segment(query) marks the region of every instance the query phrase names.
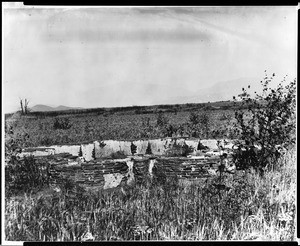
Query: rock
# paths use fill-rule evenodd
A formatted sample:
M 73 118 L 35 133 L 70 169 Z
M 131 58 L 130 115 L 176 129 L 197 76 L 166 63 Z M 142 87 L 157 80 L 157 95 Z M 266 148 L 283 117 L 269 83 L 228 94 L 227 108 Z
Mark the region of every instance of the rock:
M 218 150 L 218 140 L 213 139 L 209 139 L 207 140 L 200 140 L 200 142 L 202 145 L 207 147 L 211 150 Z
M 81 144 L 82 157 L 83 157 L 85 161 L 89 161 L 94 159 L 93 157 L 93 153 L 95 146 L 94 148 L 94 144 L 83 144 L 82 146 Z
M 66 153 L 72 154 L 74 156 L 78 156 L 78 155 L 80 151 L 80 145 L 55 145 L 50 147 L 55 149 L 55 154 Z
M 156 160 L 154 159 L 150 159 L 149 162 L 149 169 L 148 170 L 150 177 L 153 177 L 153 168 L 156 162 Z
M 98 158 L 105 158 L 109 157 L 114 153 L 118 152 L 119 151 L 124 152 L 125 155 L 131 155 L 131 151 L 130 146 L 131 146 L 131 142 L 125 141 L 105 140 L 106 141 L 97 142 L 99 141 L 94 142 L 95 148 L 95 157 Z
M 127 160 L 126 163 L 128 167 L 128 171 L 126 175 L 127 177 L 127 184 L 129 185 L 133 183 L 134 181 L 134 176 L 133 169 L 134 161 L 132 160 Z
M 55 148 L 51 147 L 47 148 L 48 147 L 39 147 L 35 148 L 27 148 L 23 150 L 21 150 L 23 151 L 16 156 L 20 156 L 18 157 L 23 158 L 25 156 L 33 155 L 34 156 L 46 156 L 55 154 Z
M 104 181 L 105 183 L 103 188 L 105 189 L 112 188 L 119 186 L 123 178 L 123 175 L 118 173 L 113 173 L 115 174 L 106 174 L 102 175 L 104 176 Z
M 140 140 L 136 141 L 133 141 L 132 144 L 134 144 L 136 147 L 136 153 L 134 154 L 142 155 L 146 154 L 146 150 L 148 146 L 148 141 Z
M 189 154 L 194 155 L 196 154 L 199 142 L 198 140 L 185 140 L 185 142 L 188 146 L 193 148 L 194 151 L 191 153 Z
M 172 141 L 170 140 L 172 139 L 152 139 L 154 140 L 149 140 L 150 146 L 151 146 L 151 150 L 153 155 L 162 155 L 166 153 L 166 149 L 168 148 Z

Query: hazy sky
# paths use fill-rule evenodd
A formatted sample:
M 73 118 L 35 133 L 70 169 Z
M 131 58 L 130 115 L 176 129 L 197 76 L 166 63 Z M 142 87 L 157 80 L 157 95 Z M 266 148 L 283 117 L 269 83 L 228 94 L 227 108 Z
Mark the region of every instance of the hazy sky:
M 132 98 L 132 94 L 121 102 L 112 95 L 121 93 L 125 96 L 137 86 L 157 85 L 169 89 L 171 93 L 180 94 L 182 88 L 189 92 L 210 86 L 217 82 L 248 77 L 262 77 L 265 69 L 271 73 L 275 72 L 278 77 L 288 74 L 293 79 L 296 75 L 296 53 L 297 7 L 201 7 L 135 8 L 131 7 L 111 8 L 49 8 L 17 7 L 9 8 L 4 6 L 3 15 L 3 71 L 2 75 L 4 112 L 17 110 L 19 98 L 29 98 L 31 106 L 39 104 L 87 107 L 118 106 L 122 103 L 128 105 L 137 104 Z M 96 99 L 99 91 L 99 98 L 105 93 L 105 105 Z M 149 103 L 140 94 L 139 105 Z M 93 92 L 93 97 L 89 98 L 89 92 Z M 155 103 L 155 97 L 151 103 Z

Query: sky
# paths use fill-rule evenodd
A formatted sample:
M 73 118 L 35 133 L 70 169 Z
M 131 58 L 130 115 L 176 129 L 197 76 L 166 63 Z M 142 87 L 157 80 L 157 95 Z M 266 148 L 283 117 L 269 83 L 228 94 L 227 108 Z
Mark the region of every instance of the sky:
M 98 7 L 27 7 L 6 3 L 3 7 L 2 21 L 3 25 L 2 90 L 3 109 L 6 113 L 18 110 L 20 98 L 27 98 L 30 102 L 29 106 L 40 104 L 55 106 L 61 105 L 77 107 L 104 107 L 158 104 L 165 97 L 172 96 L 176 102 L 177 97 L 184 96 L 224 81 L 235 80 L 241 78 L 263 77 L 266 69 L 271 75 L 274 71 L 279 79 L 286 75 L 292 78 L 296 78 L 297 31 L 297 7 L 133 7 L 120 7 L 116 8 Z

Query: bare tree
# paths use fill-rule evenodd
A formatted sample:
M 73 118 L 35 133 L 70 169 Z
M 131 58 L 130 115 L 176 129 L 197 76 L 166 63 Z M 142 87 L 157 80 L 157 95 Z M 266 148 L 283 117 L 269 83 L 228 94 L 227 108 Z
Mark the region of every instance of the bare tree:
M 23 100 L 21 99 L 20 99 L 21 113 L 24 114 Z
M 29 104 L 29 100 L 25 99 L 24 108 L 25 113 L 26 115 L 29 111 L 28 104 Z
M 24 100 L 20 98 L 21 113 L 23 114 L 27 114 L 29 112 L 28 103 L 29 105 L 29 101 L 30 100 L 26 99 L 23 101 Z

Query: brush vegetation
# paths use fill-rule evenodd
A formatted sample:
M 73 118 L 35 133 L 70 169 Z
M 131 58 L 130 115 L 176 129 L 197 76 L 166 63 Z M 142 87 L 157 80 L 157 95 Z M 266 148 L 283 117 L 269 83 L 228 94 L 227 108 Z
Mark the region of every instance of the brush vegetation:
M 9 241 L 75 241 L 126 240 L 272 240 L 295 241 L 296 162 L 295 133 L 295 104 L 296 79 L 284 88 L 280 83 L 277 89 L 267 89 L 272 78 L 266 76 L 263 83 L 263 93 L 251 99 L 244 88 L 237 102 L 242 108 L 237 107 L 235 112 L 229 110 L 221 114 L 213 114 L 217 111 L 185 112 L 185 117 L 172 118 L 164 114 L 158 114 L 153 118 L 142 118 L 138 127 L 136 116 L 127 116 L 127 122 L 118 121 L 110 122 L 102 115 L 97 118 L 74 117 L 70 120 L 54 120 L 48 117 L 38 119 L 21 116 L 24 121 L 6 121 L 5 150 L 6 163 L 5 170 L 5 239 Z M 199 137 L 211 137 L 217 130 L 224 138 L 224 133 L 238 137 L 237 148 L 234 154 L 234 161 L 239 170 L 233 175 L 220 172 L 220 176 L 208 179 L 190 180 L 167 177 L 162 170 L 157 170 L 152 179 L 148 177 L 133 184 L 109 190 L 85 190 L 68 179 L 58 187 L 50 187 L 47 178 L 48 163 L 37 163 L 34 157 L 19 159 L 15 156 L 24 146 L 28 147 L 36 143 L 51 144 L 55 142 L 64 143 L 76 138 L 78 142 L 96 137 L 100 139 L 107 134 L 122 134 L 114 137 L 127 136 L 142 137 L 184 135 Z M 182 153 L 178 151 L 178 156 L 186 155 L 190 151 L 187 147 Z M 75 128 L 81 125 L 77 122 L 85 122 L 83 129 Z M 116 119 L 124 119 L 125 115 L 118 115 Z M 123 153 L 119 152 L 115 157 L 123 157 Z M 106 133 L 96 131 L 105 128 Z M 181 114 L 177 112 L 172 116 L 177 117 Z M 132 145 L 132 153 L 137 146 Z M 88 135 L 87 139 L 79 137 Z
M 267 171 L 263 178 L 255 172 L 247 171 L 240 171 L 235 175 L 224 175 L 221 180 L 219 178 L 203 181 L 195 181 L 179 180 L 175 178 L 159 179 L 146 179 L 142 182 L 108 191 L 85 191 L 69 182 L 55 191 L 50 189 L 33 194 L 27 193 L 5 199 L 5 230 L 6 240 L 19 241 L 70 241 L 99 240 L 278 240 L 291 241 L 295 240 L 295 211 L 296 189 L 296 155 L 295 150 L 291 150 L 280 158 L 280 169 Z

